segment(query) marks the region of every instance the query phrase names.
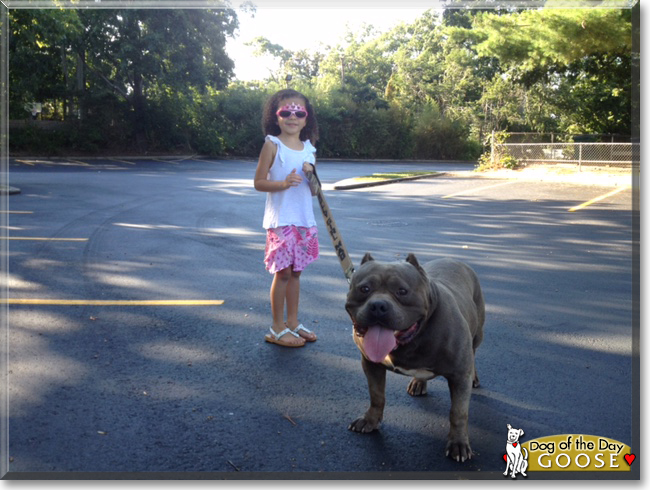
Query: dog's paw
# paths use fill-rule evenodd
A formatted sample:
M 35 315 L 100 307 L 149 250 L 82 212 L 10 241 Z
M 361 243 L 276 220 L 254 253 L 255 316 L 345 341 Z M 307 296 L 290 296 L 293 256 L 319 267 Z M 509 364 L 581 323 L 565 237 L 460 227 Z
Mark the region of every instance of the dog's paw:
M 381 421 L 371 421 L 365 418 L 366 417 L 361 417 L 350 424 L 348 428 L 349 430 L 360 433 L 369 433 L 378 429 Z
M 446 456 L 458 462 L 464 462 L 472 458 L 473 453 L 470 446 L 468 441 L 464 442 L 453 441 L 449 440 L 447 444 L 446 451 Z
M 426 395 L 427 391 L 427 384 L 426 380 L 424 381 L 417 380 L 415 377 L 410 382 L 407 388 L 407 393 L 412 396 L 422 396 Z

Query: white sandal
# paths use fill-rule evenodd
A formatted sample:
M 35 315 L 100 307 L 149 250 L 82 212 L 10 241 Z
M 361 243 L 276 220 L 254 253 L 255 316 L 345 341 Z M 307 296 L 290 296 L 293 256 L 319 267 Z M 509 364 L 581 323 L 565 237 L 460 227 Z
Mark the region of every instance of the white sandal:
M 314 342 L 318 339 L 317 338 L 313 332 L 308 329 L 301 324 L 300 324 L 291 332 L 298 336 L 302 338 L 307 342 Z M 316 338 L 310 339 L 300 336 L 298 332 L 301 331 L 301 330 L 308 334 L 313 334 Z
M 287 333 L 299 338 L 303 338 L 302 337 L 290 329 L 286 327 L 282 332 L 276 333 L 271 327 L 269 328 L 270 334 L 265 334 L 265 339 L 267 342 L 287 347 L 303 347 L 305 344 L 305 342 L 299 343 L 289 343 L 280 339 Z

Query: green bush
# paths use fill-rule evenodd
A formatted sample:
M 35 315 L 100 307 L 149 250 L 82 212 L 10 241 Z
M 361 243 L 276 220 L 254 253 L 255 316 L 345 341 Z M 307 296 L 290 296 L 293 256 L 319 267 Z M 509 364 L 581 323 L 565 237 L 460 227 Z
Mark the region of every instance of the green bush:
M 420 113 L 416 115 L 413 131 L 414 149 L 414 156 L 419 159 L 460 160 L 465 159 L 468 155 L 467 141 L 469 137 L 469 130 L 461 121 L 453 120 L 443 116 L 435 103 L 430 101 Z
M 409 114 L 402 107 L 387 104 L 379 99 L 357 102 L 351 94 L 336 90 L 313 102 L 316 107 L 320 130 L 320 140 L 318 146 L 319 156 L 324 157 L 384 159 L 393 159 L 412 158 L 412 143 Z
M 492 156 L 490 152 L 486 152 L 481 155 L 478 160 L 477 166 L 475 167 L 476 171 L 485 171 L 503 169 L 509 169 L 513 170 L 519 168 L 520 164 L 518 160 L 509 155 L 497 155 L 493 162 Z
M 62 155 L 67 153 L 148 152 L 187 152 L 215 157 L 230 156 L 257 158 L 264 141 L 261 125 L 262 107 L 265 101 L 278 87 L 255 84 L 235 83 L 225 90 L 202 93 L 195 91 L 176 93 L 164 88 L 149 93 L 144 113 L 137 118 L 130 103 L 108 96 L 90 98 L 85 101 L 86 115 L 83 120 L 70 121 L 64 130 L 43 131 L 31 124 L 11 131 L 10 151 L 28 152 L 38 155 Z M 417 114 L 396 103 L 389 103 L 381 99 L 358 100 L 355 95 L 338 88 L 316 94 L 310 87 L 297 87 L 313 102 L 320 128 L 320 139 L 317 144 L 319 158 L 470 160 L 478 158 L 481 149 L 480 144 L 470 139 L 467 124 L 442 116 L 434 103 L 428 104 Z
M 33 155 L 50 156 L 58 156 L 65 153 L 65 149 L 70 147 L 70 135 L 69 131 L 63 130 L 43 130 L 33 125 L 27 124 L 27 126 L 9 129 L 9 152 L 29 153 Z
M 476 168 L 477 171 L 482 171 L 502 169 L 516 169 L 520 165 L 519 161 L 507 153 L 500 145 L 506 142 L 511 134 L 504 131 L 498 131 L 487 135 L 485 139 L 485 146 L 496 150 L 493 156 L 490 150 L 480 155 Z

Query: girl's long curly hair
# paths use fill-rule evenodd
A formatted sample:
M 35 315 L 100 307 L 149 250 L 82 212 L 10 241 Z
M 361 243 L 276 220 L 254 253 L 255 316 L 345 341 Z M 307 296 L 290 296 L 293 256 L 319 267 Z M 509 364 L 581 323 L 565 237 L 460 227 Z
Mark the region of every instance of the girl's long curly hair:
M 262 128 L 265 135 L 279 136 L 281 132 L 277 119 L 276 111 L 278 110 L 280 102 L 285 99 L 298 97 L 304 100 L 306 109 L 308 113 L 306 124 L 300 133 L 300 138 L 302 142 L 308 140 L 314 145 L 319 137 L 319 130 L 314 109 L 307 97 L 297 91 L 290 89 L 285 89 L 279 91 L 270 97 L 266 102 L 263 109 L 262 122 Z

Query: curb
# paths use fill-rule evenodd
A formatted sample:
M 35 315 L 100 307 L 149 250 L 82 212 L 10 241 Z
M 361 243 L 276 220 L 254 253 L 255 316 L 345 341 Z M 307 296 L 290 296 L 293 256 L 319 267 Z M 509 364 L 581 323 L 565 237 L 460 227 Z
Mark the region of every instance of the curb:
M 347 190 L 371 187 L 384 185 L 406 181 L 410 181 L 441 176 L 446 174 L 446 172 L 433 172 L 435 173 L 410 177 L 406 177 L 376 181 L 362 182 L 352 183 L 346 184 L 346 182 L 354 182 L 356 178 L 346 179 L 338 182 L 333 185 L 334 190 Z

